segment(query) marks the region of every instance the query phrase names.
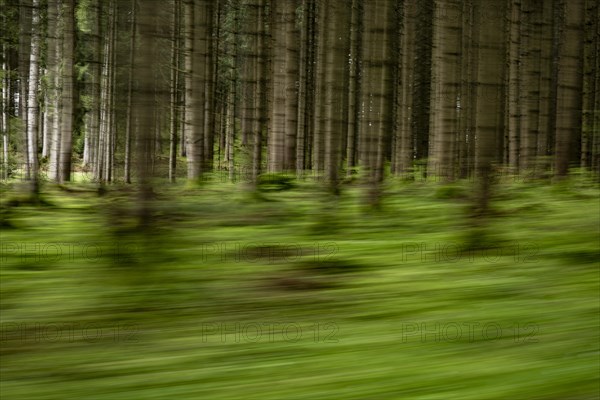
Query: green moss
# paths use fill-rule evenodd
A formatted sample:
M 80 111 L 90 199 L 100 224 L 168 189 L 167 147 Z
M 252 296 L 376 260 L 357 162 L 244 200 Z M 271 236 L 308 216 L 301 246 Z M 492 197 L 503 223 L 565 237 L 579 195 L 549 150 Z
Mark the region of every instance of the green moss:
M 128 230 L 134 218 L 136 195 L 110 185 L 104 197 L 44 187 L 44 196 L 56 206 L 49 208 L 25 204 L 10 209 L 10 220 L 16 228 L 2 231 L 0 263 L 1 391 L 2 398 L 84 398 L 107 399 L 168 398 L 252 399 L 379 398 L 425 399 L 594 398 L 598 392 L 598 298 L 600 286 L 598 271 L 598 187 L 581 176 L 556 186 L 537 182 L 500 183 L 495 187 L 494 212 L 477 233 L 468 217 L 468 207 L 461 195 L 471 189 L 466 183 L 446 187 L 420 182 L 387 186 L 381 213 L 363 213 L 361 186 L 348 186 L 335 204 L 328 204 L 326 191 L 319 183 L 300 182 L 295 190 L 268 191 L 270 202 L 248 200 L 247 187 L 210 181 L 190 188 L 181 183 L 159 189 L 154 204 L 154 229 L 144 234 Z M 9 188 L 2 189 L 7 198 L 19 197 Z

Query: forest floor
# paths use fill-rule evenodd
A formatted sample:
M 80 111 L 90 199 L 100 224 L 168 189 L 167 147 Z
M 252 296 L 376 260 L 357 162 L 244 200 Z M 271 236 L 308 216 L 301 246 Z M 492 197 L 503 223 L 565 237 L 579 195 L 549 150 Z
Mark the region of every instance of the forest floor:
M 99 197 L 90 184 L 72 184 L 70 193 L 45 184 L 44 197 L 51 205 L 4 208 L 12 228 L 2 230 L 0 282 L 1 372 L 0 397 L 7 399 L 408 399 L 596 399 L 600 394 L 600 286 L 599 263 L 600 191 L 597 184 L 578 175 L 560 183 L 502 181 L 495 186 L 492 201 L 493 215 L 480 227 L 468 218 L 470 185 L 411 182 L 387 183 L 380 211 L 369 211 L 362 207 L 364 190 L 357 186 L 346 187 L 338 201 L 328 198 L 318 184 L 305 181 L 286 191 L 264 193 L 259 201 L 248 194 L 243 184 L 208 182 L 197 188 L 179 185 L 156 189 L 153 224 L 145 235 L 135 231 L 136 192 L 115 186 Z M 19 196 L 15 187 L 2 186 L 2 203 Z

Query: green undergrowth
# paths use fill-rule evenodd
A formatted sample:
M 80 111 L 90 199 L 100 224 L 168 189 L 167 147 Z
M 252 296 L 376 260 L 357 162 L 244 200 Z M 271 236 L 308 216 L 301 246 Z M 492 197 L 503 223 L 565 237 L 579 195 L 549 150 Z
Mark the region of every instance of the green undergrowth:
M 151 225 L 144 233 L 137 228 L 138 193 L 130 187 L 109 186 L 102 197 L 92 184 L 69 184 L 70 191 L 46 184 L 42 189 L 49 206 L 39 207 L 25 203 L 7 206 L 19 194 L 16 187 L 2 187 L 3 214 L 12 227 L 2 230 L 0 293 L 2 399 L 166 399 L 326 399 L 593 399 L 599 395 L 599 186 L 579 176 L 560 183 L 500 181 L 493 188 L 490 217 L 476 225 L 469 216 L 473 188 L 468 181 L 450 184 L 396 181 L 385 184 L 380 210 L 365 210 L 365 189 L 356 181 L 342 188 L 340 197 L 329 196 L 321 184 L 284 178 L 267 182 L 259 196 L 246 185 L 208 181 L 196 186 L 180 184 L 155 189 Z

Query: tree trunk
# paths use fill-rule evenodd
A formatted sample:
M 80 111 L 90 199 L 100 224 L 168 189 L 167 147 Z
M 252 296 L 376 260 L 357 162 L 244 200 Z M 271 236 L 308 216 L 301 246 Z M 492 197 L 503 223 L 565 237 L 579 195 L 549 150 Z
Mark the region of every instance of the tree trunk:
M 89 8 L 91 11 L 89 16 L 91 23 L 90 41 L 91 57 L 89 62 L 90 78 L 91 82 L 89 91 L 91 99 L 90 109 L 86 116 L 86 133 L 84 143 L 84 153 L 83 164 L 88 167 L 91 163 L 92 168 L 98 163 L 98 147 L 100 122 L 101 84 L 102 42 L 101 36 L 102 14 L 102 8 L 100 0 L 92 0 Z
M 436 0 L 434 7 L 433 45 L 432 63 L 431 94 L 431 116 L 429 141 L 430 145 L 428 169 L 428 176 L 433 175 L 449 181 L 455 179 L 456 142 L 458 134 L 458 117 L 457 106 L 460 84 L 462 22 L 460 18 L 462 11 L 460 2 L 453 0 Z
M 324 109 L 322 105 L 323 94 L 325 90 L 324 84 L 325 62 L 327 51 L 325 47 L 325 39 L 328 27 L 324 25 L 325 12 L 323 0 L 317 0 L 315 3 L 315 38 L 313 43 L 315 56 L 314 96 L 314 104 L 312 140 L 312 164 L 313 174 L 318 178 L 324 169 L 324 155 L 325 139 L 323 136 L 327 122 L 326 118 L 323 114 Z
M 127 112 L 126 119 L 125 142 L 124 167 L 124 179 L 125 183 L 131 183 L 131 153 L 132 131 L 134 122 L 133 119 L 132 104 L 134 72 L 134 65 L 136 50 L 136 13 L 136 0 L 132 0 L 131 5 L 131 17 L 129 51 L 129 71 L 127 93 Z
M 541 59 L 541 38 L 542 10 L 531 0 L 523 0 L 523 6 L 524 18 L 523 22 L 524 26 L 524 37 L 523 39 L 526 50 L 524 53 L 524 82 L 522 93 L 524 97 L 521 105 L 523 109 L 523 123 L 521 135 L 520 150 L 519 167 L 521 171 L 529 170 L 533 167 L 535 159 L 537 155 L 537 140 L 539 133 L 539 119 L 540 111 L 539 107 L 541 67 L 540 63 Z
M 476 128 L 476 165 L 478 189 L 474 215 L 481 217 L 488 213 L 493 162 L 497 158 L 498 140 L 502 133 L 503 123 L 503 104 L 504 81 L 505 39 L 504 12 L 503 7 L 490 7 L 497 4 L 489 0 L 474 0 L 474 19 L 475 41 L 474 46 L 477 50 L 477 83 Z
M 535 173 L 539 176 L 544 171 L 548 168 L 547 158 L 550 154 L 549 150 L 550 136 L 554 129 L 554 118 L 550 117 L 555 114 L 555 105 L 552 99 L 555 99 L 554 80 L 554 65 L 553 26 L 552 22 L 553 18 L 553 1 L 548 1 L 543 4 L 540 27 L 541 31 L 540 58 L 540 83 L 539 106 L 540 113 L 538 121 L 539 133 L 537 138 L 536 149 Z
M 592 115 L 591 128 L 592 133 L 591 138 L 591 165 L 593 170 L 597 175 L 597 179 L 600 179 L 600 72 L 600 49 L 600 7 L 596 2 L 595 32 L 596 32 L 594 45 L 595 51 L 592 53 L 595 54 L 593 71 L 595 71 L 594 76 L 593 89 L 594 97 L 592 109 L 593 109 Z
M 135 75 L 137 80 L 132 103 L 136 131 L 136 172 L 140 188 L 138 206 L 139 228 L 143 231 L 148 231 L 151 224 L 151 198 L 152 194 L 151 179 L 151 162 L 152 156 L 151 149 L 153 140 L 152 133 L 154 129 L 154 116 L 156 104 L 154 100 L 154 95 L 156 91 L 155 68 L 159 35 L 157 26 L 158 4 L 155 0 L 140 0 L 139 16 L 136 26 L 136 35 L 140 41 L 140 50 L 135 59 Z
M 179 128 L 178 117 L 178 90 L 179 84 L 178 80 L 179 74 L 179 46 L 180 24 L 180 18 L 181 0 L 173 0 L 173 17 L 171 43 L 171 56 L 172 60 L 170 82 L 170 127 L 169 150 L 169 182 L 175 182 L 176 178 L 177 148 L 178 126 Z
M 39 76 L 40 44 L 40 7 L 39 0 L 33 0 L 32 6 L 31 39 L 31 52 L 29 60 L 28 88 L 27 103 L 27 124 L 26 128 L 27 136 L 27 177 L 31 182 L 31 190 L 32 196 L 37 197 L 39 193 L 38 170 L 38 132 L 39 110 L 38 102 Z
M 364 68 L 362 93 L 363 97 L 364 117 L 361 146 L 365 146 L 362 150 L 362 160 L 368 172 L 368 202 L 371 207 L 377 208 L 380 203 L 380 184 L 383 179 L 384 157 L 384 152 L 392 126 L 392 67 L 391 63 L 392 47 L 391 41 L 393 26 L 393 2 L 389 0 L 377 0 L 365 3 L 364 14 L 364 33 L 363 62 Z
M 111 107 L 112 103 L 112 93 L 113 85 L 112 80 L 114 68 L 112 64 L 114 48 L 113 47 L 114 42 L 113 37 L 115 29 L 116 13 L 116 5 L 114 0 L 110 0 L 107 5 L 107 28 L 104 37 L 101 77 L 100 112 L 100 124 L 97 154 L 98 154 L 97 161 L 94 172 L 95 181 L 106 182 L 109 176 L 110 164 L 109 154 L 111 143 L 110 139 L 112 127 L 112 117 L 113 111 Z
M 294 170 L 296 166 L 296 139 L 298 124 L 298 84 L 299 62 L 299 33 L 296 26 L 296 1 L 289 0 L 284 2 L 285 6 L 285 21 L 284 25 L 285 33 L 285 96 L 286 100 L 285 107 L 285 126 L 284 147 L 285 145 L 283 166 L 285 170 L 290 171 Z
M 428 147 L 430 128 L 429 129 L 430 113 L 431 64 L 432 26 L 431 22 L 433 19 L 433 0 L 416 1 L 415 25 L 420 28 L 415 30 L 415 38 L 414 42 L 415 48 L 413 64 L 418 67 L 415 70 L 413 90 L 413 102 L 412 113 L 413 135 L 415 158 L 420 160 L 428 157 Z
M 559 49 L 559 57 L 557 91 L 557 102 L 555 148 L 555 176 L 562 177 L 567 175 L 570 163 L 579 161 L 576 156 L 579 146 L 581 130 L 581 111 L 583 68 L 582 59 L 583 49 L 584 0 L 573 0 L 567 3 L 563 0 L 557 0 L 559 9 L 557 14 L 560 34 Z
M 331 27 L 326 32 L 324 45 L 327 49 L 324 67 L 324 85 L 325 91 L 322 98 L 324 107 L 323 114 L 326 120 L 324 136 L 325 140 L 325 163 L 327 180 L 331 193 L 335 195 L 339 195 L 339 170 L 341 150 L 341 140 L 344 128 L 345 116 L 342 112 L 345 92 L 347 88 L 347 82 L 340 78 L 344 76 L 348 59 L 349 45 L 347 32 L 349 28 L 348 10 L 346 6 L 333 1 L 325 6 L 325 26 Z
M 185 21 L 186 31 L 186 109 L 186 150 L 188 165 L 188 179 L 192 181 L 198 181 L 202 175 L 204 164 L 204 153 L 205 145 L 203 132 L 204 128 L 206 100 L 206 76 L 205 68 L 207 64 L 209 20 L 213 16 L 209 15 L 210 2 L 197 0 L 193 1 L 186 1 Z
M 252 181 L 254 185 L 258 185 L 258 180 L 262 170 L 263 137 L 268 135 L 269 127 L 270 103 L 269 99 L 270 89 L 270 54 L 269 35 L 264 23 L 267 18 L 266 6 L 264 0 L 259 0 L 259 4 L 257 22 L 259 28 L 258 37 L 258 49 L 260 56 L 257 63 L 259 82 L 258 98 L 259 104 L 258 127 L 255 131 L 254 140 L 252 162 Z
M 347 131 L 346 148 L 346 171 L 348 177 L 354 173 L 354 169 L 357 165 L 357 144 L 360 128 L 361 115 L 360 111 L 361 95 L 361 91 L 362 35 L 363 0 L 353 0 L 352 4 L 350 34 L 349 86 L 348 91 Z
M 394 85 L 396 89 L 394 108 L 394 144 L 392 156 L 392 172 L 396 174 L 403 174 L 408 172 L 412 169 L 413 153 L 412 109 L 413 103 L 414 68 L 415 34 L 416 26 L 415 21 L 416 5 L 414 0 L 405 0 L 398 10 L 397 51 L 396 84 Z
M 214 139 L 216 130 L 215 126 L 216 90 L 216 85 L 218 73 L 217 65 L 218 59 L 218 49 L 216 45 L 217 39 L 215 23 L 216 25 L 215 7 L 213 1 L 205 1 L 204 7 L 207 20 L 207 33 L 205 71 L 205 94 L 204 117 L 204 128 L 203 132 L 204 140 L 204 171 L 212 171 L 213 167 L 214 151 Z
M 301 12 L 299 15 L 300 19 L 298 23 L 300 27 L 300 35 L 298 65 L 298 90 L 297 97 L 298 101 L 296 130 L 295 135 L 296 140 L 295 147 L 295 168 L 297 177 L 302 177 L 304 168 L 304 158 L 306 130 L 307 98 L 308 61 L 309 47 L 309 23 L 310 5 L 308 1 L 303 0 L 300 8 Z
M 294 22 L 292 18 L 288 23 L 290 16 L 290 9 L 294 10 L 292 1 L 277 2 L 273 1 L 271 4 L 273 56 L 272 61 L 273 74 L 272 93 L 272 107 L 271 122 L 268 140 L 268 170 L 271 172 L 279 172 L 284 170 L 286 166 L 285 160 L 286 152 L 286 129 L 288 106 L 291 100 L 287 98 L 288 92 L 288 46 L 287 25 Z
M 194 77 L 194 67 L 195 37 L 195 19 L 196 9 L 195 0 L 184 0 L 184 50 L 185 88 L 185 105 L 184 112 L 185 126 L 184 133 L 186 141 L 186 151 L 188 171 L 188 179 L 196 179 L 199 175 L 199 171 L 197 150 L 197 146 L 192 150 L 192 144 L 198 134 L 194 131 L 198 130 L 194 125 L 198 106 L 197 95 L 194 89 L 195 80 Z
M 28 129 L 29 125 L 28 118 L 29 114 L 28 109 L 30 74 L 30 59 L 33 54 L 32 49 L 32 33 L 34 30 L 33 24 L 34 20 L 33 16 L 34 4 L 39 5 L 39 1 L 33 3 L 33 0 L 19 0 L 19 53 L 18 58 L 19 74 L 19 100 L 19 114 L 21 116 L 24 135 L 23 136 L 23 147 L 25 174 L 26 180 L 31 178 L 31 172 L 30 165 L 36 161 L 28 159 L 30 158 Z M 40 19 L 38 16 L 36 22 Z
M 2 82 L 0 92 L 1 113 L 0 120 L 0 133 L 2 137 L 2 163 L 0 167 L 0 178 L 5 180 L 9 178 L 9 122 L 11 115 L 11 102 L 13 97 L 12 88 L 13 73 L 11 63 L 11 57 L 12 53 L 8 46 L 8 37 L 2 44 L 2 62 L 1 66 L 4 73 L 2 77 Z M 7 27 L 9 26 L 8 12 L 2 16 L 2 24 Z M 10 10 L 15 12 L 15 7 Z
M 506 104 L 508 123 L 508 139 L 507 143 L 508 151 L 508 165 L 513 173 L 518 173 L 519 169 L 519 154 L 522 125 L 521 113 L 523 108 L 521 101 L 522 84 L 524 71 L 522 67 L 521 48 L 521 0 L 511 0 L 508 12 L 509 27 L 508 60 L 508 94 L 506 97 Z
M 49 179 L 60 182 L 59 165 L 60 149 L 61 139 L 60 135 L 61 117 L 60 107 L 61 103 L 61 81 L 60 68 L 63 57 L 62 52 L 63 47 L 61 37 L 60 28 L 63 24 L 58 21 L 63 19 L 59 0 L 50 0 L 48 3 L 48 25 L 49 33 L 47 54 L 48 74 L 48 93 L 47 112 L 46 116 L 47 120 L 46 125 L 49 132 Z
M 69 181 L 71 177 L 72 142 L 74 125 L 76 94 L 75 57 L 75 0 L 63 0 L 63 20 L 64 24 L 63 43 L 63 53 L 61 107 L 61 123 L 59 169 L 59 178 L 61 182 Z
M 296 169 L 303 172 L 311 168 L 313 164 L 313 143 L 315 135 L 316 123 L 316 105 L 317 85 L 316 87 L 317 75 L 318 37 L 317 14 L 317 2 L 314 0 L 305 0 L 306 16 L 307 41 L 306 46 L 306 65 L 305 69 L 306 73 L 305 108 L 304 114 L 302 117 L 304 121 L 304 133 L 297 136 L 298 143 L 297 147 L 298 151 L 297 160 L 300 164 Z

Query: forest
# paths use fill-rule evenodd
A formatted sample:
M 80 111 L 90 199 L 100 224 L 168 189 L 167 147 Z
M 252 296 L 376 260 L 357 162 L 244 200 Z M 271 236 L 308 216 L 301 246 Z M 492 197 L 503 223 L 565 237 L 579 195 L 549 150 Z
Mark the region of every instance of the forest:
M 0 0 L 0 232 L 0 398 L 189 399 L 318 399 L 591 399 L 600 397 L 600 273 L 600 4 L 591 0 Z

